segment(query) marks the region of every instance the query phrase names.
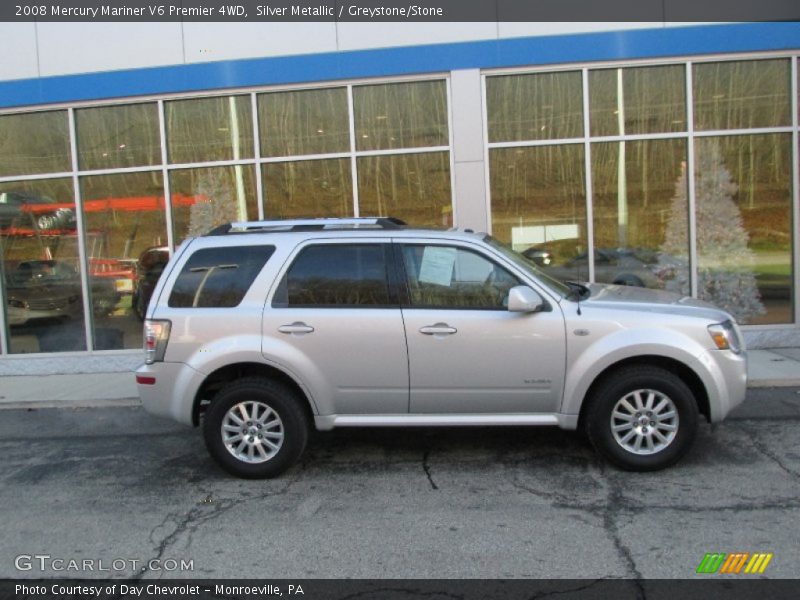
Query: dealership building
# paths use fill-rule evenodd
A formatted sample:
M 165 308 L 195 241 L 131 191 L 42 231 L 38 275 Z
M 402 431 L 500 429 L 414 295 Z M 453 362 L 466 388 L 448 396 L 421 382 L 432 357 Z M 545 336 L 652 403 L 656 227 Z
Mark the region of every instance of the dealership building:
M 798 85 L 800 23 L 360 23 L 352 22 L 238 23 L 24 23 L 0 23 L 0 296 L 0 375 L 131 367 L 140 360 L 142 310 L 165 259 L 184 240 L 223 222 L 280 218 L 391 215 L 415 226 L 469 228 L 493 234 L 557 277 L 673 290 L 713 301 L 738 317 L 751 347 L 800 346 L 800 244 Z

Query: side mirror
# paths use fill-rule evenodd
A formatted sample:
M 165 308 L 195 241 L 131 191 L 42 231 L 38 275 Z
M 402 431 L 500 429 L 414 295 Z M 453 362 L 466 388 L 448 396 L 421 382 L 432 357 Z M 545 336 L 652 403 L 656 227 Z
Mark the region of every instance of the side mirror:
M 509 290 L 508 303 L 508 312 L 514 312 L 529 313 L 541 311 L 544 307 L 544 299 L 535 291 L 527 286 L 515 286 Z

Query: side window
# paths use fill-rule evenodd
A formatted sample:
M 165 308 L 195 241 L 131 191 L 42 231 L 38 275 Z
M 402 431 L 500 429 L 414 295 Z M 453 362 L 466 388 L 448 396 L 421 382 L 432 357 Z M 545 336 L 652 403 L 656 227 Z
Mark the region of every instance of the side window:
M 257 276 L 275 250 L 275 246 L 239 246 L 201 249 L 192 254 L 183 267 L 177 279 L 169 298 L 168 305 L 175 308 L 204 307 L 233 307 L 239 304 Z
M 507 307 L 509 289 L 521 284 L 516 277 L 478 253 L 460 248 L 434 245 L 406 245 L 401 249 L 412 307 L 503 310 Z
M 273 307 L 279 308 L 292 307 L 385 307 L 390 305 L 386 253 L 388 246 L 381 244 L 327 244 L 308 246 L 302 250 L 281 280 L 273 302 Z

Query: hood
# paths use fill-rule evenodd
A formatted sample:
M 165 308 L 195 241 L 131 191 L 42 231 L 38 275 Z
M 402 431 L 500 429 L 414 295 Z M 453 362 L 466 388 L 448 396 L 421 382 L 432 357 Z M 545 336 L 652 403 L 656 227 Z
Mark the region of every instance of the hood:
M 733 318 L 714 305 L 705 301 L 662 290 L 650 289 L 641 287 L 600 284 L 588 284 L 591 294 L 589 298 L 581 302 L 589 306 L 608 309 L 633 310 L 700 317 L 715 321 L 721 321 Z

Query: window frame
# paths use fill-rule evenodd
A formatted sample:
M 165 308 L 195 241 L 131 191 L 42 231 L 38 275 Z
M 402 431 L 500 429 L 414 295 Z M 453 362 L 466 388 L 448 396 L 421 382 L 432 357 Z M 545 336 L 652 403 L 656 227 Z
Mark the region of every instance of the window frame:
M 263 166 L 273 162 L 301 161 L 343 157 L 351 162 L 349 174 L 352 185 L 353 216 L 360 216 L 357 162 L 359 157 L 404 154 L 424 154 L 432 152 L 447 152 L 450 184 L 449 204 L 453 220 L 457 224 L 457 208 L 455 198 L 455 170 L 451 71 L 439 71 L 427 73 L 355 78 L 339 81 L 250 86 L 244 88 L 208 90 L 158 94 L 146 94 L 142 96 L 56 103 L 29 107 L 0 108 L 0 116 L 17 114 L 32 115 L 63 110 L 66 114 L 69 139 L 69 163 L 60 171 L 25 174 L 11 174 L 0 177 L 0 182 L 27 181 L 67 178 L 71 180 L 78 217 L 77 233 L 84 311 L 84 334 L 87 340 L 85 350 L 68 352 L 86 355 L 98 350 L 94 343 L 94 322 L 90 299 L 90 274 L 88 252 L 86 247 L 88 236 L 82 214 L 83 200 L 80 188 L 81 177 L 130 173 L 160 173 L 163 181 L 167 232 L 164 244 L 169 247 L 171 258 L 179 255 L 179 239 L 173 223 L 173 202 L 170 184 L 170 175 L 179 170 L 211 167 L 250 166 L 255 168 L 255 190 L 258 221 L 265 218 L 266 192 L 262 176 Z M 353 110 L 353 87 L 412 82 L 440 81 L 445 84 L 447 131 L 446 146 L 414 147 L 383 150 L 356 150 Z M 268 157 L 261 154 L 258 95 L 275 92 L 294 92 L 342 87 L 347 88 L 350 144 L 345 151 L 331 154 Z M 249 110 L 252 117 L 253 155 L 245 158 L 187 163 L 173 163 L 168 156 L 168 142 L 165 103 L 172 101 L 234 97 L 249 96 Z M 87 169 L 80 166 L 77 145 L 77 111 L 94 108 L 116 108 L 152 103 L 157 105 L 157 134 L 158 150 L 153 164 L 129 167 L 116 167 Z M 9 335 L 5 309 L 0 309 L 0 355 L 9 357 Z M 6 295 L 0 284 L 0 307 L 4 306 Z M 36 355 L 63 356 L 63 352 L 41 352 Z M 128 348 L 103 353 L 134 352 Z
M 800 175 L 800 55 L 797 50 L 776 50 L 772 51 L 734 52 L 723 54 L 706 54 L 604 61 L 596 63 L 578 62 L 560 64 L 487 69 L 481 71 L 483 139 L 485 213 L 488 233 L 492 234 L 492 200 L 491 193 L 490 150 L 497 148 L 521 148 L 532 146 L 579 144 L 584 146 L 588 267 L 588 280 L 595 283 L 594 197 L 592 186 L 591 145 L 600 142 L 623 142 L 644 140 L 683 139 L 687 145 L 689 268 L 690 296 L 697 298 L 699 289 L 697 245 L 695 177 L 695 142 L 706 137 L 771 134 L 790 134 L 792 138 L 792 176 L 791 201 L 792 205 L 791 230 L 795 236 L 790 254 L 793 271 L 791 278 L 790 322 L 747 324 L 741 326 L 746 331 L 796 330 L 800 324 L 800 237 Z M 693 80 L 694 65 L 763 60 L 787 60 L 790 67 L 790 97 L 791 123 L 778 126 L 737 129 L 697 130 L 695 126 Z M 497 76 L 532 74 L 582 70 L 583 115 L 584 123 L 582 134 L 575 138 L 502 142 L 489 142 L 487 103 L 487 79 Z M 686 126 L 680 132 L 592 136 L 590 126 L 589 71 L 664 66 L 683 65 L 686 108 Z

